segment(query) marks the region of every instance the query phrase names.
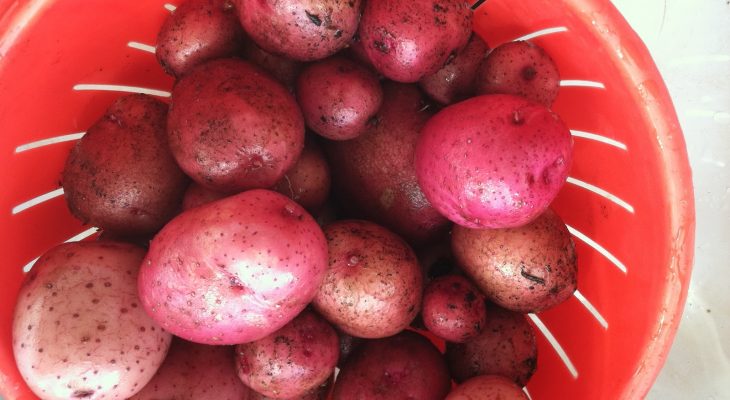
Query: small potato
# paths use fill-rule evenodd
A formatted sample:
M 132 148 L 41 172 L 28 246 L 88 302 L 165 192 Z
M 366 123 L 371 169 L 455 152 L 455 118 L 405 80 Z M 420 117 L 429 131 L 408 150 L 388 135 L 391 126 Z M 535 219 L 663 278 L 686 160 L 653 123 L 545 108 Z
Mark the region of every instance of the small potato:
M 277 399 L 280 400 L 327 400 L 334 380 L 334 374 L 328 378 L 326 382 L 315 388 L 310 390 L 304 395 L 286 399 Z M 275 398 L 267 396 L 250 389 L 249 396 L 246 400 L 274 400 Z
M 474 83 L 478 94 L 510 94 L 523 97 L 550 107 L 559 93 L 560 76 L 557 68 L 550 56 L 540 47 L 528 41 L 517 41 L 503 44 L 494 49 L 479 66 Z
M 166 134 L 167 105 L 147 95 L 136 94 L 119 97 L 107 110 L 104 116 L 93 125 L 71 151 L 65 165 L 61 178 L 65 197 L 71 213 L 84 222 L 124 236 L 152 234 L 158 230 L 177 213 L 188 179 L 178 166 L 170 151 Z
M 344 57 L 334 57 L 309 65 L 300 75 L 297 82 L 297 95 L 307 126 L 323 137 L 334 140 L 345 140 L 352 139 L 360 135 L 366 129 L 368 121 L 373 118 L 381 106 L 383 98 L 383 92 L 377 76 L 370 70 Z
M 400 238 L 386 229 L 367 221 L 346 220 L 336 222 L 324 228 L 329 250 L 329 265 L 325 278 L 312 303 L 316 310 L 343 332 L 360 338 L 380 338 L 394 335 L 407 327 L 419 311 L 423 289 L 422 274 L 416 258 L 410 247 Z
M 442 400 L 449 391 L 451 384 L 447 368 L 442 355 L 428 339 L 412 331 L 405 331 L 392 337 L 364 342 L 352 355 L 344 365 L 335 383 L 332 400 L 399 400 L 403 399 L 432 400 Z
M 259 68 L 246 61 L 230 59 L 221 59 L 202 64 L 178 81 L 173 89 L 168 124 L 168 133 L 171 150 L 181 168 L 197 183 L 211 190 L 231 194 L 254 188 L 270 188 L 294 165 L 302 150 L 304 143 L 304 121 L 298 106 L 292 95 L 280 84 Z
M 482 230 L 455 226 L 452 235 L 452 247 L 458 263 L 490 300 L 504 308 L 521 313 L 536 313 L 555 306 L 569 298 L 577 288 L 577 270 L 576 255 L 573 242 L 566 226 L 556 213 L 549 209 L 544 213 L 527 225 L 518 228 Z
M 206 188 L 194 182 L 190 184 L 185 193 L 182 202 L 182 209 L 183 211 L 221 199 L 227 196 L 226 194 L 214 191 Z
M 23 378 L 35 394 L 44 400 L 67 399 L 126 399 L 141 390 L 153 376 L 165 358 L 172 337 L 144 313 L 139 303 L 136 286 L 137 273 L 144 254 L 144 249 L 130 244 L 106 241 L 62 244 L 50 250 L 41 257 L 27 276 L 19 293 L 12 328 L 13 351 L 18 368 Z
M 300 61 L 311 61 L 323 59 L 335 53 L 346 46 L 357 30 L 362 0 L 239 0 L 239 15 L 242 26 L 257 45 L 269 52 Z
M 478 335 L 485 326 L 487 316 L 484 295 L 472 283 L 462 276 L 455 275 L 441 277 L 431 281 L 425 290 L 421 315 L 425 326 L 429 331 L 445 340 L 459 343 L 467 341 Z
M 451 391 L 445 400 L 528 400 L 527 396 L 518 385 L 506 378 L 498 375 L 481 375 L 468 380 Z
M 498 374 L 509 378 L 522 387 L 527 383 L 535 371 L 537 363 L 537 351 L 535 334 L 525 315 L 509 311 L 490 304 L 487 309 L 487 322 L 480 335 L 465 343 L 447 343 L 446 357 L 452 376 L 458 383 L 479 375 Z
M 472 96 L 475 92 L 475 81 L 477 70 L 485 57 L 488 50 L 488 46 L 477 34 L 473 33 L 465 48 L 449 61 L 440 69 L 436 73 L 426 76 L 419 81 L 419 85 L 429 97 L 442 104 L 449 104 L 460 101 Z
M 239 378 L 250 388 L 263 395 L 278 399 L 286 399 L 303 396 L 320 387 L 333 373 L 339 357 L 339 343 L 337 333 L 327 322 L 314 312 L 306 310 L 282 328 L 263 338 L 256 341 L 236 346 L 236 368 Z
M 516 227 L 529 223 L 546 210 L 566 181 L 572 160 L 573 142 L 570 131 L 557 115 L 544 106 L 512 95 L 485 95 L 472 98 L 445 108 L 428 121 L 421 131 L 415 154 L 416 175 L 423 192 L 434 207 L 456 224 L 475 229 Z
M 150 316 L 176 335 L 197 343 L 222 345 L 243 343 L 260 339 L 281 328 L 299 314 L 313 298 L 321 283 L 327 267 L 327 241 L 314 219 L 300 206 L 285 196 L 266 190 L 252 190 L 185 211 L 164 227 L 152 241 L 139 275 L 139 291 L 142 304 Z
M 243 51 L 243 58 L 255 64 L 270 74 L 287 88 L 293 92 L 295 87 L 296 81 L 301 71 L 304 64 L 298 61 L 268 52 L 260 48 L 254 41 L 249 39 L 244 42 Z
M 178 78 L 189 72 L 193 67 L 213 59 L 234 56 L 240 50 L 243 39 L 245 35 L 240 25 L 232 0 L 185 0 L 166 19 L 158 35 L 156 50 L 156 57 L 166 73 Z
M 359 29 L 359 35 L 369 59 L 377 70 L 389 79 L 400 82 L 416 82 L 425 76 L 435 73 L 454 55 L 465 46 L 472 31 L 472 12 L 467 1 L 459 0 L 415 1 L 388 0 L 366 1 Z
M 250 400 L 249 389 L 239 380 L 234 367 L 234 348 L 229 346 L 211 346 L 197 344 L 174 338 L 170 350 L 164 362 L 154 377 L 140 392 L 129 400 L 161 400 L 165 399 L 184 400 Z
M 321 148 L 315 141 L 310 139 L 305 141 L 304 149 L 297 161 L 294 165 L 274 187 L 274 190 L 290 198 L 311 212 L 319 211 L 326 201 L 329 195 L 331 182 L 329 165 Z

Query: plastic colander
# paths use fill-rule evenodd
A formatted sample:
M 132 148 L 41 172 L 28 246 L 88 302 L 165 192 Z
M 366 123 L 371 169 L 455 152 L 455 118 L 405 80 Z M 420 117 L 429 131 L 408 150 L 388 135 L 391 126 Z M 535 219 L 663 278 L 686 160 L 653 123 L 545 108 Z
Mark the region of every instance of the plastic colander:
M 533 399 L 634 399 L 644 397 L 664 362 L 680 318 L 688 285 L 693 255 L 694 209 L 692 185 L 684 141 L 669 95 L 647 49 L 608 0 L 488 0 L 475 11 L 475 30 L 493 46 L 517 38 L 529 38 L 549 51 L 561 71 L 562 87 L 554 107 L 574 133 L 575 141 L 574 164 L 568 181 L 554 205 L 574 236 L 579 260 L 579 291 L 563 305 L 530 317 L 538 332 L 539 358 L 537 371 L 526 389 Z M 59 242 L 81 240 L 93 236 L 96 230 L 75 220 L 67 210 L 59 184 L 59 174 L 71 146 L 122 92 L 141 92 L 165 98 L 174 82 L 160 70 L 153 54 L 157 30 L 174 5 L 157 0 L 121 1 L 101 0 L 0 0 L 0 243 L 5 260 L 0 266 L 0 392 L 8 399 L 34 399 L 15 367 L 11 343 L 11 322 L 17 293 L 25 272 L 39 255 Z

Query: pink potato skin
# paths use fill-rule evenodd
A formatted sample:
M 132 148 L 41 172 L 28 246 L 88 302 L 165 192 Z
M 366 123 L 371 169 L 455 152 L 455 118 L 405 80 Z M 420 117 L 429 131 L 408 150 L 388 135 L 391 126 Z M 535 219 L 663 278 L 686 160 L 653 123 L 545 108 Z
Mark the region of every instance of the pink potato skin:
M 227 197 L 226 194 L 214 191 L 206 188 L 194 182 L 188 187 L 184 195 L 182 203 L 182 209 L 183 211 Z
M 234 56 L 239 52 L 245 35 L 239 23 L 237 13 L 231 0 L 185 0 L 166 19 L 157 37 L 156 57 L 166 73 L 178 78 L 186 74 L 194 67 L 202 63 L 213 59 Z
M 320 210 L 329 196 L 331 183 L 330 169 L 323 151 L 317 142 L 311 140 L 306 140 L 304 149 L 296 163 L 272 189 L 290 198 L 311 212 L 316 212 Z
M 289 91 L 294 91 L 295 84 L 304 64 L 298 61 L 287 58 L 279 55 L 273 54 L 262 49 L 251 40 L 249 39 L 244 42 L 243 51 L 243 57 L 247 60 L 257 65 L 272 75 L 277 80 L 285 86 Z
M 159 400 L 164 399 L 187 400 L 251 400 L 248 388 L 239 380 L 234 367 L 234 349 L 230 346 L 209 346 L 188 342 L 175 337 L 164 362 L 151 381 L 138 393 L 128 400 Z
M 78 398 L 93 398 L 126 399 L 139 391 L 152 377 L 163 362 L 172 337 L 149 317 L 139 305 L 136 284 L 138 269 L 145 252 L 142 248 L 126 243 L 106 241 L 63 244 L 53 248 L 40 257 L 26 277 L 18 295 L 13 323 L 13 351 L 18 368 L 23 378 L 36 395 L 47 400 Z
M 511 379 L 520 386 L 524 386 L 534 373 L 537 365 L 537 351 L 535 333 L 524 314 L 512 312 L 490 304 L 487 309 L 488 319 L 480 335 L 464 343 L 447 343 L 446 357 L 452 376 L 458 383 L 479 375 L 497 374 Z
M 472 96 L 475 92 L 475 81 L 477 70 L 485 57 L 488 50 L 488 46 L 477 34 L 473 33 L 467 44 L 462 51 L 449 61 L 443 67 L 433 74 L 426 76 L 419 81 L 419 85 L 428 96 L 441 104 L 451 104 L 455 102 L 460 101 Z
M 300 61 L 313 61 L 328 57 L 346 46 L 356 32 L 360 16 L 361 0 L 239 0 L 239 15 L 242 26 L 257 45 L 269 52 Z
M 510 94 L 523 97 L 550 107 L 558 95 L 560 80 L 559 71 L 551 58 L 542 48 L 528 41 L 517 41 L 503 44 L 494 49 L 479 66 L 474 83 L 478 94 Z
M 352 139 L 360 135 L 366 129 L 368 121 L 375 115 L 380 108 L 383 100 L 383 92 L 377 76 L 370 70 L 344 57 L 334 57 L 309 65 L 300 75 L 297 82 L 297 96 L 307 126 L 319 135 L 332 140 L 345 140 Z
M 450 275 L 434 279 L 425 289 L 421 314 L 425 326 L 429 331 L 445 340 L 453 342 L 464 342 L 478 335 L 485 326 L 487 317 L 484 296 L 477 287 L 464 277 L 457 275 Z
M 350 335 L 363 338 L 380 338 L 393 335 L 405 329 L 415 317 L 420 309 L 423 286 L 422 273 L 414 253 L 404 241 L 388 230 L 368 221 L 343 220 L 324 227 L 329 247 L 329 264 L 326 276 L 312 303 L 317 311 L 340 330 Z
M 537 313 L 557 305 L 571 297 L 577 288 L 577 268 L 575 248 L 566 225 L 554 211 L 548 209 L 538 218 L 526 225 L 518 228 L 483 230 L 472 229 L 456 226 L 452 234 L 452 248 L 458 263 L 490 300 L 504 308 L 521 313 Z
M 449 219 L 459 225 L 476 229 L 517 227 L 530 222 L 546 210 L 566 181 L 572 160 L 573 141 L 570 132 L 557 115 L 542 105 L 511 95 L 485 95 L 472 98 L 447 107 L 430 119 L 422 130 L 415 153 L 416 174 L 421 188 L 433 206 Z
M 418 1 L 380 0 L 381 1 L 366 1 L 359 29 L 359 35 L 369 59 L 377 70 L 387 78 L 399 82 L 416 82 L 425 76 L 435 73 L 447 62 L 448 58 L 455 54 L 465 46 L 472 31 L 472 13 L 468 2 L 460 0 Z
M 325 147 L 332 169 L 335 192 L 351 214 L 370 219 L 387 227 L 411 242 L 417 244 L 433 240 L 447 228 L 448 222 L 429 202 L 418 184 L 413 160 L 420 131 L 431 115 L 427 109 L 425 100 L 415 85 L 386 82 L 384 86 L 384 101 L 380 110 L 370 123 L 368 129 L 357 138 L 349 141 L 328 142 Z
M 139 290 L 142 304 L 151 317 L 177 336 L 197 343 L 222 345 L 243 343 L 260 339 L 284 326 L 303 310 L 314 296 L 323 278 L 327 265 L 327 242 L 317 223 L 302 207 L 284 196 L 267 190 L 252 190 L 183 212 L 169 223 L 152 241 L 139 275 Z
M 481 375 L 470 379 L 460 385 L 449 393 L 445 400 L 528 400 L 527 396 L 518 385 L 506 378 L 498 375 Z
M 273 186 L 295 163 L 304 146 L 304 125 L 303 118 L 294 98 L 283 86 L 257 67 L 245 61 L 230 59 L 220 59 L 200 65 L 178 81 L 173 90 L 168 123 L 168 133 L 171 150 L 181 168 L 197 183 L 209 189 L 230 194 L 253 188 L 267 188 Z
M 450 390 L 451 383 L 447 368 L 442 355 L 428 339 L 412 331 L 405 331 L 391 337 L 364 342 L 351 356 L 342 368 L 335 383 L 332 400 L 399 400 L 403 399 L 434 400 L 442 400 Z
M 249 387 L 259 393 L 272 398 L 285 399 L 300 397 L 318 389 L 333 373 L 339 357 L 339 341 L 336 331 L 327 322 L 314 312 L 305 310 L 284 327 L 261 339 L 236 346 L 236 368 L 239 378 Z

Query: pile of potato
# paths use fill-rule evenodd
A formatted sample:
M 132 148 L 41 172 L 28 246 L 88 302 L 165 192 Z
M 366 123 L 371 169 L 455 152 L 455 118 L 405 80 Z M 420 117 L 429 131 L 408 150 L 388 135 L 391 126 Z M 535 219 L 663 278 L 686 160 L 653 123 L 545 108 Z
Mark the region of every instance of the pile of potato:
M 549 206 L 566 180 L 573 154 L 570 132 L 550 107 L 558 93 L 559 77 L 553 61 L 542 49 L 528 42 L 510 42 L 491 50 L 471 29 L 472 9 L 464 1 L 332 0 L 187 0 L 167 19 L 159 34 L 156 55 L 163 68 L 177 79 L 169 105 L 146 95 L 126 95 L 115 101 L 71 151 L 61 178 L 69 209 L 79 219 L 104 231 L 99 241 L 65 244 L 51 249 L 34 265 L 19 294 L 13 329 L 13 348 L 18 367 L 31 389 L 42 399 L 434 399 L 526 399 L 522 389 L 536 369 L 537 353 L 534 333 L 524 314 L 551 308 L 574 294 L 577 274 L 574 246 L 565 224 Z

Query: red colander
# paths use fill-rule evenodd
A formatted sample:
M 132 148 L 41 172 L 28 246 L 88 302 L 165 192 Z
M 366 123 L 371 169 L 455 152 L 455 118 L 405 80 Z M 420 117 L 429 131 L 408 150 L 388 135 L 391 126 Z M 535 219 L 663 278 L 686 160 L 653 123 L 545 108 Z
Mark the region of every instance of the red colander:
M 539 357 L 537 372 L 526 389 L 532 399 L 639 399 L 646 394 L 664 362 L 676 330 L 685 301 L 693 257 L 694 221 L 693 191 L 685 144 L 668 92 L 645 46 L 608 0 L 488 0 L 475 11 L 475 29 L 491 45 L 525 37 L 544 47 L 556 61 L 562 75 L 561 90 L 554 107 L 571 129 L 575 139 L 574 164 L 568 181 L 553 206 L 567 223 L 576 243 L 579 260 L 579 291 L 564 304 L 530 318 L 538 331 Z M 16 369 L 11 346 L 11 324 L 16 296 L 25 273 L 40 254 L 59 242 L 81 240 L 93 236 L 96 230 L 75 220 L 67 210 L 59 184 L 59 174 L 71 146 L 122 92 L 143 92 L 166 99 L 173 81 L 163 73 L 153 54 L 157 30 L 175 5 L 159 0 L 129 1 L 92 0 L 0 0 L 0 246 L 7 259 L 0 266 L 0 393 L 7 399 L 35 399 Z

